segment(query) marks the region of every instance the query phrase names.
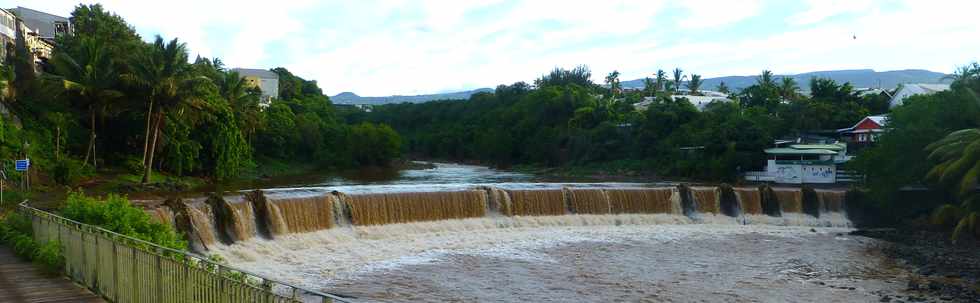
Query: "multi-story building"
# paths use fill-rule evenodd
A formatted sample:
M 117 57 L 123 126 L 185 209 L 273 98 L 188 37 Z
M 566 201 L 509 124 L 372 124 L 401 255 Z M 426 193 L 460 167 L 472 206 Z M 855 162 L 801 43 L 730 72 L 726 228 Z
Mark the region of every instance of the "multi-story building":
M 0 59 L 5 59 L 10 51 L 13 50 L 16 43 L 16 37 L 18 29 L 20 26 L 19 20 L 15 14 L 10 11 L 4 9 L 0 9 Z
M 18 7 L 9 10 L 19 17 L 28 29 L 36 34 L 37 37 L 53 45 L 56 38 L 65 35 L 70 35 L 73 31 L 71 23 L 68 18 L 50 14 L 22 7 Z
M 268 70 L 258 69 L 235 68 L 230 70 L 236 72 L 237 72 L 244 80 L 247 85 L 251 87 L 256 87 L 260 89 L 262 95 L 260 102 L 260 106 L 265 107 L 269 106 L 273 100 L 278 98 L 278 81 L 279 79 L 278 74 Z

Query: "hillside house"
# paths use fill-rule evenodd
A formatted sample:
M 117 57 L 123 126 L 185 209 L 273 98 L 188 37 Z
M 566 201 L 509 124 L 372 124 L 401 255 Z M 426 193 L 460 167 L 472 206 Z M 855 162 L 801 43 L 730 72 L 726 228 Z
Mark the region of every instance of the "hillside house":
M 877 141 L 881 134 L 885 132 L 885 127 L 887 126 L 888 118 L 884 115 L 878 115 L 876 116 L 869 116 L 864 118 L 851 127 L 837 130 L 842 140 L 846 142 L 853 148 L 862 148 L 870 145 Z
M 260 106 L 267 107 L 271 104 L 272 100 L 278 98 L 278 91 L 279 87 L 278 82 L 279 78 L 277 73 L 268 70 L 258 69 L 235 68 L 230 70 L 236 72 L 243 78 L 243 79 L 247 86 L 255 88 L 257 87 L 261 92 Z
M 937 84 L 915 83 L 910 83 L 906 84 L 903 84 L 899 90 L 892 97 L 889 103 L 889 108 L 893 108 L 903 104 L 906 98 L 916 95 L 925 95 L 932 94 L 937 92 L 949 90 L 951 85 L 947 84 Z

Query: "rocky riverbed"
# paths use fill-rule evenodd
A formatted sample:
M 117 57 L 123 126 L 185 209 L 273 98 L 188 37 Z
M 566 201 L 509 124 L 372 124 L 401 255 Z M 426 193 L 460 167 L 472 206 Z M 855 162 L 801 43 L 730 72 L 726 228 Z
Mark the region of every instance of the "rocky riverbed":
M 883 240 L 876 243 L 877 249 L 885 255 L 912 269 L 907 282 L 907 297 L 882 297 L 882 302 L 903 300 L 908 301 L 923 301 L 929 298 L 937 298 L 941 301 L 956 302 L 980 302 L 980 245 L 954 245 L 948 240 L 949 236 L 941 233 L 917 230 L 875 229 L 855 231 L 851 234 Z

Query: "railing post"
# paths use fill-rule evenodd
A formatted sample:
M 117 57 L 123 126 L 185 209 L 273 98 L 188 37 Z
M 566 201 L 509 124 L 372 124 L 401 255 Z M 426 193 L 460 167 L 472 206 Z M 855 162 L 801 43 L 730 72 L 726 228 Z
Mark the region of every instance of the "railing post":
M 95 255 L 95 260 L 94 275 L 90 287 L 92 287 L 94 291 L 99 291 L 99 287 L 102 282 L 101 279 L 101 265 L 100 267 L 101 259 L 101 251 L 99 243 L 99 238 L 100 238 L 98 234 L 94 234 L 95 250 L 96 254 Z
M 112 245 L 113 279 L 113 301 L 120 302 L 119 297 L 119 278 L 118 259 L 117 244 L 114 240 L 110 238 L 112 241 Z
M 157 268 L 156 274 L 157 294 L 158 302 L 162 303 L 164 301 L 163 296 L 164 291 L 163 282 L 163 275 L 162 262 L 161 258 L 162 252 L 158 247 L 156 250 L 156 270 Z

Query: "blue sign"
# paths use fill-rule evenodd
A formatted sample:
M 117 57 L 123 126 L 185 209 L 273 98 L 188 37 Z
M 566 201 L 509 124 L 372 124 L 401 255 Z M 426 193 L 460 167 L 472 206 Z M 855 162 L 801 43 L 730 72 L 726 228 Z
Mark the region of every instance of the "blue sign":
M 18 171 L 27 171 L 30 165 L 30 163 L 29 159 L 26 159 L 22 160 L 15 160 L 15 170 Z

